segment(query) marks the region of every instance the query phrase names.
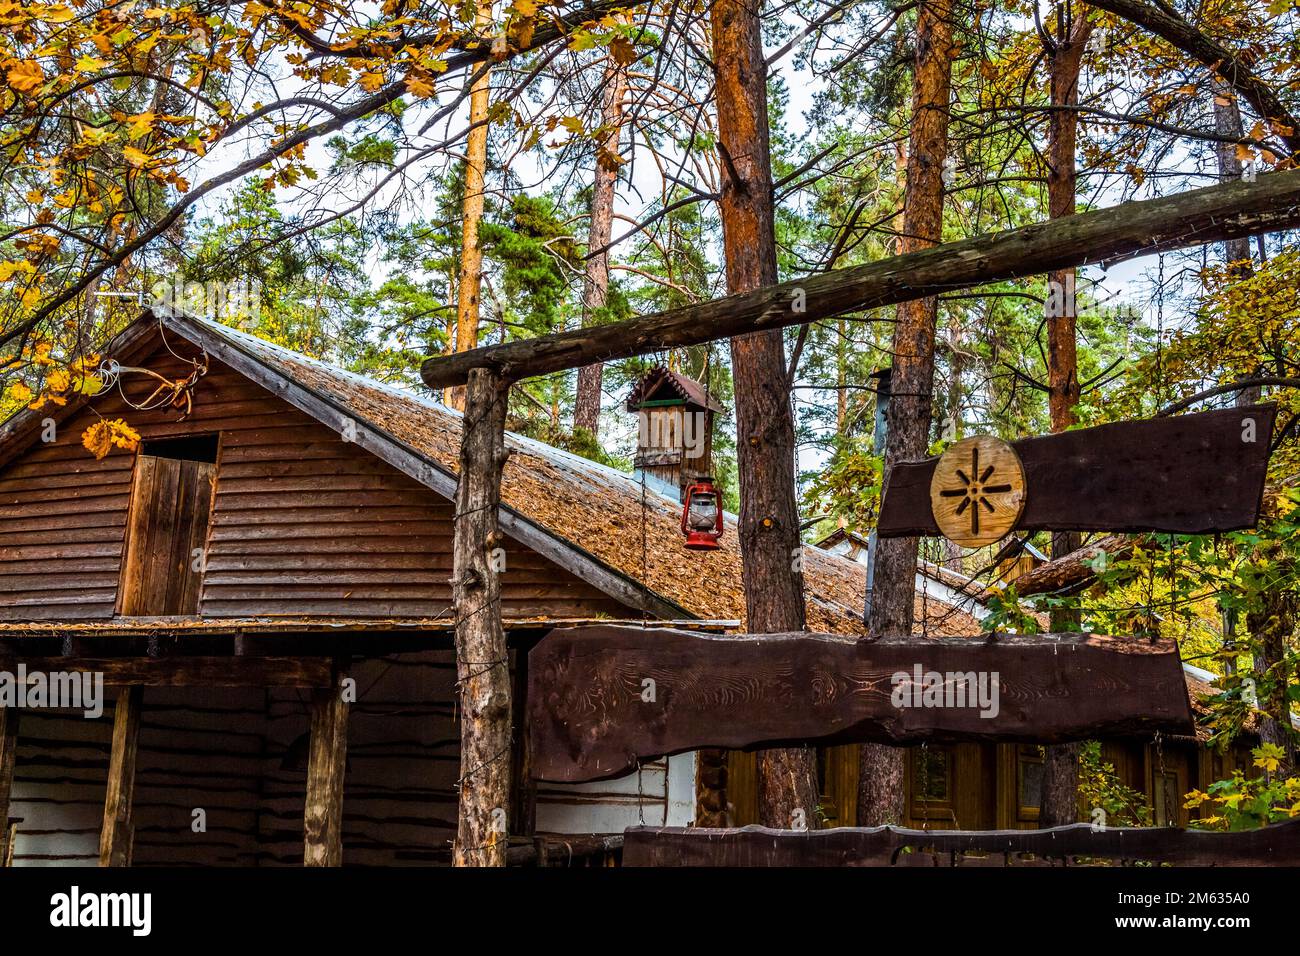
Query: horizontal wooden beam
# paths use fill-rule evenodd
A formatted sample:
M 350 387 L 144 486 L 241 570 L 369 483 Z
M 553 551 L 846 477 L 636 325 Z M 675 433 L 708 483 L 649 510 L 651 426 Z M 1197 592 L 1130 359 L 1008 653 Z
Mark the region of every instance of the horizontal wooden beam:
M 981 237 L 946 243 L 927 249 L 622 322 L 480 348 L 425 360 L 421 377 L 433 390 L 466 383 L 471 368 L 492 367 L 515 380 L 591 364 L 763 330 L 809 323 L 854 311 L 875 308 L 964 288 L 1100 262 L 1113 262 L 1145 254 L 1292 228 L 1300 224 L 1300 174 L 1300 170 L 1265 174 L 1252 183 L 1235 182 L 1090 212 Z
M 28 657 L 0 660 L 0 669 L 16 675 L 20 662 L 30 682 L 35 674 L 66 672 L 102 674 L 104 684 L 110 686 L 178 687 L 183 686 L 250 687 L 326 687 L 331 685 L 333 660 L 329 658 L 243 656 L 239 657 L 111 657 L 97 658 L 75 657 Z
M 755 826 L 733 829 L 631 827 L 624 834 L 623 866 L 635 867 L 815 867 L 979 864 L 961 856 L 972 852 L 1003 857 L 990 862 L 1016 865 L 1015 857 L 1026 854 L 1060 863 L 1073 862 L 1077 857 L 1122 861 L 1150 861 L 1185 866 L 1292 866 L 1300 864 L 1300 824 L 1300 819 L 1250 831 L 1225 833 L 1168 828 L 1106 828 L 1084 823 L 1039 830 L 955 831 L 925 831 L 892 827 L 831 829 L 807 831 L 776 830 Z
M 1025 471 L 1025 505 L 1015 530 L 1061 530 L 1205 534 L 1251 527 L 1258 521 L 1277 406 L 1264 404 L 1173 417 L 1121 422 L 1012 442 Z M 896 465 L 888 478 L 877 531 L 881 537 L 941 534 L 931 508 L 931 484 L 938 458 Z
M 1011 741 L 1047 743 L 1111 736 L 1195 733 L 1178 652 L 1172 642 L 1066 634 L 977 638 L 890 639 L 869 643 L 831 634 L 707 635 L 664 629 L 597 626 L 549 633 L 529 654 L 528 713 L 533 776 L 543 780 L 570 782 L 599 780 L 626 774 L 644 760 L 701 748 L 748 749 L 809 743 Z

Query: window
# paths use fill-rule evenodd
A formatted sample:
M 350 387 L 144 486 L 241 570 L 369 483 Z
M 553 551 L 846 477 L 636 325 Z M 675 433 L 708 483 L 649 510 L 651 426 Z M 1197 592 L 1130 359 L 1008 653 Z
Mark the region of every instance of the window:
M 1044 774 L 1044 755 L 1041 747 L 1034 745 L 1021 745 L 1017 748 L 1016 771 L 1017 817 L 1021 821 L 1037 820 L 1042 807 Z
M 910 792 L 912 796 L 912 817 L 953 819 L 955 785 L 953 751 L 951 747 L 930 745 L 911 749 L 909 767 L 911 781 Z
M 186 616 L 198 613 L 204 547 L 210 518 L 219 436 L 202 435 L 142 442 L 135 464 L 124 554 L 119 582 L 117 612 L 121 616 Z
M 142 441 L 139 455 L 216 464 L 219 442 L 217 434 L 207 435 L 186 436 L 178 438 L 150 440 Z

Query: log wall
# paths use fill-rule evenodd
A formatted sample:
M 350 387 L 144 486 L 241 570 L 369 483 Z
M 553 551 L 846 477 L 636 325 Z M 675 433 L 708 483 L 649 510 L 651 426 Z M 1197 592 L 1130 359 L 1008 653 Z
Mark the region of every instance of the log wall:
M 306 751 L 301 737 L 308 731 L 310 691 L 304 690 L 145 688 L 136 784 L 134 865 L 301 865 Z M 344 865 L 437 865 L 449 863 L 455 828 L 459 732 L 454 720 L 454 663 L 451 651 L 430 651 L 370 659 L 351 666 L 359 697 L 351 709 L 343 817 Z M 23 711 L 11 813 L 22 818 L 15 850 L 15 866 L 96 865 L 112 724 L 112 704 L 99 720 L 86 720 L 78 714 L 32 710 Z M 643 821 L 648 825 L 685 825 L 691 818 L 695 770 L 691 754 L 647 765 L 640 775 L 583 786 L 546 785 L 538 794 L 537 831 L 556 834 L 618 833 Z M 206 832 L 194 832 L 194 809 L 206 811 Z M 285 767 L 290 752 L 302 756 L 298 767 Z
M 203 617 L 328 615 L 346 617 L 422 617 L 450 615 L 452 503 L 324 427 L 235 371 L 215 362 L 195 390 L 192 414 L 182 422 L 175 408 L 144 412 L 129 408 L 117 394 L 107 395 L 58 426 L 56 442 L 39 443 L 0 470 L 0 620 L 66 620 L 111 618 L 116 601 L 136 454 L 119 449 L 98 462 L 81 445 L 81 433 L 100 416 L 125 419 L 145 440 L 220 433 L 220 456 L 199 606 Z M 626 607 L 533 551 L 508 540 L 501 602 L 506 617 L 625 615 Z M 187 366 L 162 347 L 138 364 L 168 376 L 187 375 Z M 128 396 L 141 400 L 156 383 L 139 376 L 124 380 Z M 172 340 L 169 345 L 184 357 L 196 352 L 189 344 Z

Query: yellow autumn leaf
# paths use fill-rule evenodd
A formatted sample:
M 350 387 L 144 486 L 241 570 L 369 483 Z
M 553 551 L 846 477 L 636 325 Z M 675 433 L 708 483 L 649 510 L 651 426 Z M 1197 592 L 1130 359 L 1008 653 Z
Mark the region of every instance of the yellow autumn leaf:
M 11 261 L 0 261 L 0 282 L 6 282 L 13 278 L 15 274 L 20 272 L 27 273 L 34 271 L 35 267 L 30 263 L 25 260 L 15 260 Z
M 413 95 L 422 98 L 431 97 L 434 93 L 434 86 L 431 80 L 425 75 L 413 72 L 405 76 L 405 87 Z
M 128 125 L 128 138 L 133 141 L 146 136 L 153 128 L 156 118 L 152 110 L 131 116 L 127 121 Z
M 110 64 L 109 60 L 87 55 L 83 55 L 76 60 L 75 68 L 77 72 L 88 73 L 97 71 Z
M 40 64 L 34 61 L 21 61 L 9 69 L 7 73 L 7 78 L 10 85 L 22 92 L 30 92 L 36 89 L 46 80 Z
M 115 132 L 110 128 L 99 128 L 87 127 L 82 132 L 82 142 L 93 147 L 99 146 L 113 138 Z
M 66 369 L 60 368 L 52 371 L 46 376 L 45 386 L 48 390 L 58 393 L 66 392 L 69 388 L 71 384 L 71 379 L 69 373 Z
M 127 450 L 135 450 L 140 440 L 140 435 L 120 418 L 113 420 L 102 420 L 91 425 L 82 434 L 82 445 L 98 459 L 103 458 L 110 453 L 115 446 Z
M 382 73 L 378 72 L 365 72 L 360 75 L 359 80 L 360 86 L 367 92 L 374 92 L 381 88 L 384 84 L 384 77 Z
M 24 404 L 30 402 L 34 396 L 34 394 L 29 386 L 19 380 L 11 385 L 8 390 L 9 397 L 13 400 Z
M 38 189 L 31 189 L 26 193 L 25 198 L 27 202 L 37 206 L 44 201 L 44 194 Z
M 76 15 L 66 4 L 55 4 L 43 7 L 36 15 L 35 19 L 50 23 L 64 23 L 72 20 Z
M 150 155 L 137 148 L 129 145 L 124 147 L 123 152 L 123 156 L 127 163 L 133 166 L 140 168 L 147 166 L 150 160 Z

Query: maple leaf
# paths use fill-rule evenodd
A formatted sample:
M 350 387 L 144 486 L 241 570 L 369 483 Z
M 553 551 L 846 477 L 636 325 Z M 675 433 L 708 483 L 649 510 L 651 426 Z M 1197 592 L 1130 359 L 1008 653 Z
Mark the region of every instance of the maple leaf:
M 422 98 L 431 97 L 434 93 L 434 86 L 430 78 L 423 73 L 411 72 L 405 78 L 405 86 L 412 95 Z
M 375 92 L 383 86 L 385 81 L 383 74 L 379 72 L 365 72 L 359 76 L 359 82 L 362 88 L 367 92 Z
M 42 85 L 45 81 L 45 76 L 39 63 L 35 61 L 21 61 L 8 69 L 7 78 L 10 85 L 22 92 L 30 92 Z
M 97 71 L 108 65 L 111 61 L 88 55 L 81 55 L 76 62 L 75 69 L 79 72 L 87 73 Z
M 622 66 L 627 66 L 635 62 L 639 57 L 634 44 L 625 37 L 616 37 L 609 44 L 610 51 L 617 63 Z
M 128 122 L 128 138 L 133 141 L 146 136 L 152 129 L 156 121 L 156 117 L 152 110 L 129 117 Z
M 98 459 L 104 458 L 116 447 L 128 450 L 135 450 L 140 440 L 140 435 L 124 421 L 120 419 L 102 420 L 91 425 L 82 434 L 82 445 Z
M 143 168 L 149 163 L 150 155 L 137 148 L 128 145 L 123 148 L 123 158 L 131 165 L 139 168 Z

